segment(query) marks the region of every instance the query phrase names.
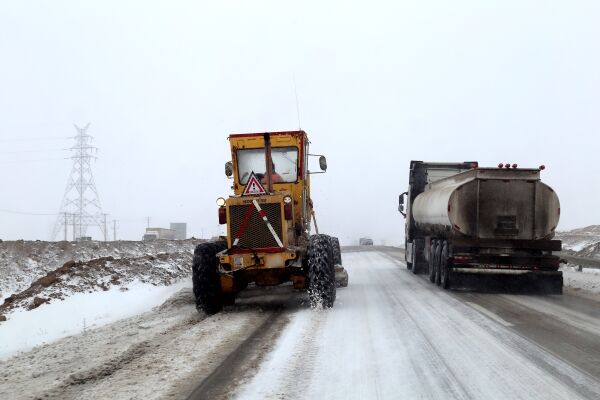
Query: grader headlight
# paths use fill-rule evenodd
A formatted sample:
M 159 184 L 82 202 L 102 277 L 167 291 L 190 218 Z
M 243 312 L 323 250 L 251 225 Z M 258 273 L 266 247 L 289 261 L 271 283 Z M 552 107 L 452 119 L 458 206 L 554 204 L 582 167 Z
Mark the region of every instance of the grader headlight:
M 287 204 L 291 204 L 292 200 L 291 196 L 287 195 L 283 198 L 284 203 Z
M 225 206 L 226 202 L 226 200 L 224 198 L 220 197 L 216 200 L 217 205 L 220 207 L 221 207 Z

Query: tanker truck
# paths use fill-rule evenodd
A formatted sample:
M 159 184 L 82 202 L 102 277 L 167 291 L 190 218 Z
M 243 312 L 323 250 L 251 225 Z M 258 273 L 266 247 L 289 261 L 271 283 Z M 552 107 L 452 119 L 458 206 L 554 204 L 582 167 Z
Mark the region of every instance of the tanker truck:
M 562 294 L 563 283 L 562 272 L 558 270 L 560 258 L 552 253 L 561 250 L 561 241 L 553 239 L 560 215 L 560 203 L 557 195 L 551 187 L 541 182 L 540 173 L 544 168 L 518 168 L 516 164 L 500 165 L 496 168 L 480 168 L 477 162 L 439 163 L 411 161 L 408 191 L 399 196 L 399 211 L 405 218 L 405 257 L 407 268 L 416 274 L 427 273 L 431 282 L 446 289 L 459 277 L 465 274 L 520 275 L 526 282 L 539 283 L 550 293 Z

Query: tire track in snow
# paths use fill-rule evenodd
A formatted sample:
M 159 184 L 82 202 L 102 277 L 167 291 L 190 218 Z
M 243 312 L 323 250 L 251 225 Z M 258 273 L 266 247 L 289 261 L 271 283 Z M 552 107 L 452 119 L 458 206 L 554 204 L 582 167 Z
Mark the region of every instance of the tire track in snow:
M 344 263 L 351 276 L 351 286 L 339 291 L 335 307 L 320 316 L 317 324 L 315 314 L 305 310 L 296 313 L 256 375 L 247 385 L 236 392 L 239 399 L 301 399 L 305 398 L 354 399 L 371 398 L 532 399 L 593 398 L 600 395 L 598 383 L 514 332 L 483 315 L 455 297 L 398 266 L 397 262 L 377 252 L 344 254 Z M 305 341 L 298 339 L 311 332 L 312 339 Z M 297 367 L 304 364 L 308 366 L 305 372 Z M 304 385 L 305 391 L 297 390 Z
M 440 336 L 437 330 L 446 331 L 445 337 L 435 339 L 436 343 L 454 341 L 456 346 L 462 349 L 460 353 L 454 352 L 447 356 L 451 360 L 463 354 L 468 359 L 474 359 L 469 363 L 477 365 L 483 363 L 490 369 L 489 385 L 479 385 L 480 391 L 488 386 L 498 386 L 495 393 L 506 393 L 507 398 L 598 398 L 600 394 L 600 385 L 596 379 L 574 367 L 569 363 L 551 353 L 536 343 L 532 342 L 513 330 L 483 316 L 466 305 L 462 294 L 441 290 L 422 277 L 415 277 L 409 270 L 401 269 L 396 272 L 404 280 L 409 279 L 429 290 L 427 298 L 417 301 L 412 291 L 407 295 L 403 295 L 404 291 L 396 291 L 396 295 L 401 297 L 401 301 L 414 304 L 414 307 L 425 308 L 417 314 L 429 320 L 431 316 L 445 322 L 427 333 L 432 336 Z M 473 375 L 471 369 L 463 369 L 471 378 L 466 380 L 463 373 L 460 378 L 469 382 L 476 382 L 477 377 Z M 491 354 L 498 354 L 486 362 L 477 354 Z M 504 295 L 490 295 L 485 297 L 491 301 L 503 299 Z M 486 393 L 485 398 L 494 398 L 494 393 Z M 441 348 L 437 351 L 448 353 L 447 349 Z M 453 338 L 462 338 L 459 342 Z M 498 380 L 504 384 L 498 385 Z M 470 389 L 475 385 L 468 385 Z

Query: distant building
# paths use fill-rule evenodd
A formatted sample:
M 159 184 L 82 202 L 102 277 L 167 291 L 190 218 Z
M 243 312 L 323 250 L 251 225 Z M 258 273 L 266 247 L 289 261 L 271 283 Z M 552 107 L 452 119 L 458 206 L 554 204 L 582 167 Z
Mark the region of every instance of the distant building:
M 155 227 L 146 228 L 146 232 L 143 236 L 143 240 L 153 240 L 162 239 L 171 240 L 175 239 L 176 233 L 174 230 L 170 229 Z
M 180 240 L 185 240 L 187 237 L 187 223 L 170 223 L 170 229 L 174 231 L 175 231 L 175 239 Z

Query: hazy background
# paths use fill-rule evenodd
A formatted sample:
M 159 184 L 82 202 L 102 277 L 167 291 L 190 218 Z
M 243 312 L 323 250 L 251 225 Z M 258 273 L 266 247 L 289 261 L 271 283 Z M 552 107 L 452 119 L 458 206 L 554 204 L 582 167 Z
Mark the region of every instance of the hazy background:
M 1 1 L 0 8 L 0 239 L 48 239 L 56 217 L 13 213 L 57 213 L 72 164 L 65 149 L 73 144 L 74 124 L 92 123 L 89 130 L 100 150 L 93 170 L 105 213 L 119 221 L 118 238 L 140 239 L 150 215 L 152 225 L 168 227 L 169 222 L 188 222 L 188 235 L 208 237 L 220 233 L 215 198 L 229 194 L 230 181 L 224 177 L 223 165 L 229 158 L 227 134 L 298 129 L 293 76 L 297 85 L 301 125 L 311 139 L 313 152 L 327 154 L 329 166 L 327 174 L 313 176 L 313 194 L 320 227 L 350 243 L 365 235 L 392 245 L 403 241 L 403 220 L 397 211 L 397 195 L 406 190 L 409 160 L 448 161 L 478 160 L 485 167 L 508 161 L 531 167 L 547 164 L 542 178 L 558 191 L 562 205 L 561 229 L 600 223 L 598 178 L 600 80 L 600 1 L 392 1 L 388 2 L 262 1 Z M 100 232 L 92 228 L 88 233 L 100 239 Z

